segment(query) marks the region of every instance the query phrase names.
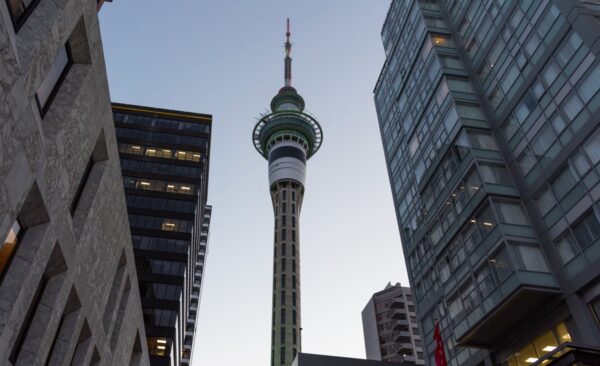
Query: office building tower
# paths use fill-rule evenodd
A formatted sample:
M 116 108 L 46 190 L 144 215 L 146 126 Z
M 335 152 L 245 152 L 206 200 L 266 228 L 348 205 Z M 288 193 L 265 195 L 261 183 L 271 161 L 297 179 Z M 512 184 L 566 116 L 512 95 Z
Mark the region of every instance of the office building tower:
M 212 117 L 209 115 L 122 104 L 113 103 L 113 112 L 133 245 L 138 276 L 150 361 L 153 366 L 189 366 L 201 290 L 204 263 L 207 252 L 208 232 L 212 208 L 206 204 L 207 196 L 211 127 Z
M 600 193 L 599 176 L 600 148 L 600 67 L 597 56 L 600 51 L 600 10 L 597 2 L 573 0 L 481 1 L 405 1 L 393 0 L 381 33 L 387 57 L 375 89 L 375 100 L 400 232 L 428 364 L 434 364 L 434 325 L 438 320 L 449 365 L 509 365 L 568 364 L 565 359 L 581 360 L 594 354 L 593 347 L 600 347 Z
M 363 330 L 365 342 L 366 356 L 368 360 L 379 360 L 391 362 L 404 362 L 416 365 L 424 365 L 424 356 L 416 317 L 414 301 L 409 287 L 402 287 L 399 282 L 394 285 L 388 283 L 384 290 L 378 292 L 373 295 L 363 310 L 362 315 Z
M 304 112 L 304 100 L 291 85 L 291 49 L 289 23 L 288 19 L 284 78 L 285 84 L 271 102 L 271 112 L 262 116 L 255 127 L 252 136 L 255 147 L 260 154 L 269 161 L 269 185 L 275 217 L 274 236 L 273 300 L 271 358 L 271 365 L 290 365 L 301 348 L 300 285 L 300 214 L 304 193 L 306 161 L 316 153 L 322 143 L 322 131 L 315 118 Z
M 0 2 L 0 152 L 0 279 L 0 365 L 148 365 L 148 357 L 135 268 L 113 126 L 105 66 L 101 45 L 96 5 L 95 1 L 37 1 L 12 0 Z

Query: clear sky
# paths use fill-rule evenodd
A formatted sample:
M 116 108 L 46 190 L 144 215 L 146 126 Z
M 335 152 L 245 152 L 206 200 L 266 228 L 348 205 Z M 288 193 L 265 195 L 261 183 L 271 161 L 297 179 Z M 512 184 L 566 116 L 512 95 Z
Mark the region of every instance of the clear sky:
M 208 255 L 202 294 L 194 360 L 195 366 L 269 365 L 273 239 L 273 214 L 268 190 L 267 163 L 253 148 L 250 135 L 258 115 L 266 110 L 271 99 L 283 84 L 283 69 L 285 20 L 289 15 L 292 25 L 293 83 L 307 103 L 307 110 L 317 116 L 324 130 L 323 147 L 308 163 L 306 189 L 301 218 L 301 266 L 303 352 L 365 358 L 361 313 L 372 293 L 384 288 L 388 281 L 408 283 L 376 116 L 372 92 L 384 60 L 380 33 L 390 0 L 116 0 L 105 4 L 100 14 L 102 34 L 112 101 L 212 114 L 214 119 L 211 151 L 209 201 L 213 208 Z

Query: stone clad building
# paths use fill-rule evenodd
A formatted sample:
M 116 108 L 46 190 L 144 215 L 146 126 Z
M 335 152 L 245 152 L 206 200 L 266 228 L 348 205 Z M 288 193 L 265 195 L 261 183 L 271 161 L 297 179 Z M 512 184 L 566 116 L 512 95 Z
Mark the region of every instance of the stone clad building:
M 116 144 L 97 14 L 98 3 L 94 1 L 63 0 L 59 1 L 12 0 L 0 2 L 0 235 L 0 245 L 0 365 L 148 365 L 148 357 L 136 273 Z

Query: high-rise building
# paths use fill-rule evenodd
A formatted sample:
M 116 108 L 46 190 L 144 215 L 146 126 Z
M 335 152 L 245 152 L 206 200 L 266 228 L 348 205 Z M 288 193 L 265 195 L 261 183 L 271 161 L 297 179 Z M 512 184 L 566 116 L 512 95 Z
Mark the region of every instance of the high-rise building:
M 560 0 L 529 0 L 525 1 L 393 0 L 381 32 L 387 58 L 374 91 L 379 123 L 401 237 L 428 364 L 434 364 L 434 323 L 438 320 L 449 365 L 515 365 L 556 364 L 594 353 L 581 345 L 600 348 L 600 173 L 600 92 L 600 22 L 598 1 Z
M 71 0 L 57 1 L 8 0 L 0 2 L 0 211 L 0 320 L 0 365 L 148 365 L 148 356 L 134 261 L 113 126 L 107 80 L 99 30 L 96 2 Z
M 403 362 L 415 365 L 424 365 L 424 358 L 412 294 L 409 287 L 402 287 L 399 282 L 394 285 L 388 283 L 384 290 L 378 292 L 373 295 L 363 310 L 362 315 L 363 330 L 365 342 L 366 356 L 368 360 L 379 360 L 391 362 Z
M 207 197 L 211 127 L 211 115 L 113 103 L 113 112 L 133 245 L 140 289 L 150 361 L 152 366 L 189 366 L 201 290 L 204 264 L 207 252 L 208 232 L 212 208 L 206 204 Z
M 291 85 L 291 49 L 289 23 L 288 19 L 284 78 L 285 84 L 271 102 L 271 112 L 262 116 L 255 127 L 252 136 L 255 147 L 262 156 L 269 161 L 269 185 L 275 217 L 274 234 L 273 302 L 271 356 L 271 365 L 290 365 L 301 348 L 300 285 L 300 213 L 304 192 L 306 161 L 316 153 L 322 143 L 322 131 L 315 118 L 304 112 L 304 100 Z

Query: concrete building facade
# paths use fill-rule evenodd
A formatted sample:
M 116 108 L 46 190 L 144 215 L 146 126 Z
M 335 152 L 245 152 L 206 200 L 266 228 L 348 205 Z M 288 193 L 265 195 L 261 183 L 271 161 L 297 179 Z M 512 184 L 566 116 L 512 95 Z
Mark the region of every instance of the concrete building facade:
M 0 365 L 148 365 L 148 357 L 133 254 L 115 138 L 95 1 L 32 1 L 13 0 L 0 2 L 0 181 L 0 304 Z
M 305 188 L 306 161 L 316 153 L 322 143 L 322 131 L 315 118 L 304 112 L 304 100 L 291 85 L 291 49 L 289 23 L 288 19 L 285 65 L 285 85 L 271 101 L 271 112 L 262 116 L 254 129 L 252 136 L 255 148 L 269 163 L 269 185 L 275 218 L 274 233 L 274 250 L 273 271 L 271 365 L 290 365 L 301 349 L 300 256 L 300 214 Z
M 113 103 L 113 113 L 134 250 L 151 365 L 162 366 L 189 365 L 200 299 L 204 266 L 207 253 L 209 227 L 212 209 L 207 203 L 208 179 L 212 115 L 201 114 L 132 105 Z
M 393 1 L 381 33 L 387 58 L 375 89 L 375 99 L 384 149 L 409 276 L 418 311 L 427 363 L 434 364 L 433 326 L 438 319 L 449 365 L 510 365 L 563 364 L 566 356 L 576 359 L 600 347 L 600 183 L 599 167 L 600 157 L 600 63 L 600 16 L 598 2 L 573 0 L 481 1 L 447 0 Z
M 365 342 L 366 356 L 368 360 L 379 360 L 391 362 L 402 362 L 415 365 L 424 365 L 424 357 L 412 293 L 409 287 L 402 287 L 399 282 L 394 285 L 388 283 L 384 290 L 378 292 L 373 295 L 362 312 L 363 333 Z

